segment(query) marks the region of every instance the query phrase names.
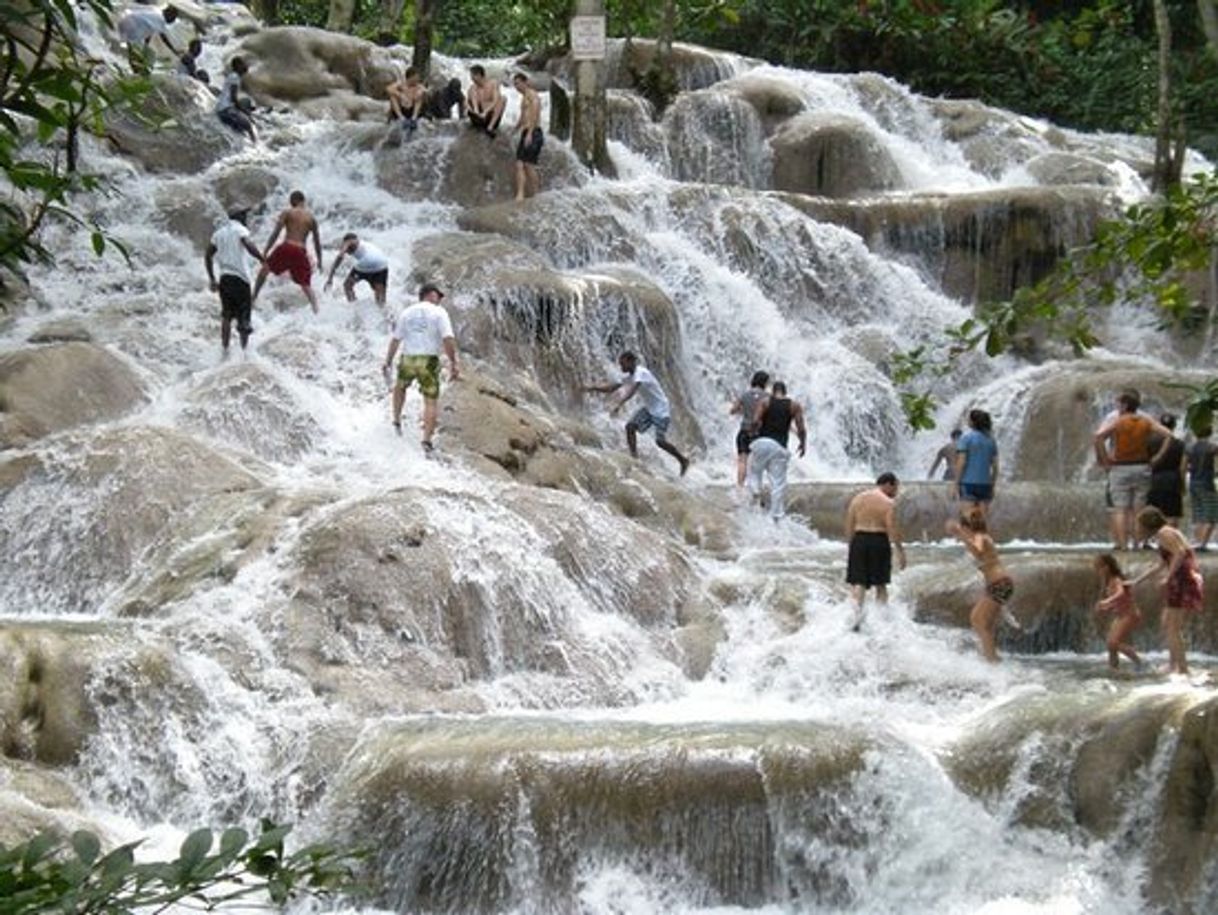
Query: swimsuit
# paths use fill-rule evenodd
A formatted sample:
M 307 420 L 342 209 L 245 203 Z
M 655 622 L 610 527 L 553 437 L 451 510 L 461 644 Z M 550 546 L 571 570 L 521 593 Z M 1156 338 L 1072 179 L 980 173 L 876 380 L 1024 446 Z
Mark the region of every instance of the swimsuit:
M 1141 622 L 1142 616 L 1134 600 L 1132 589 L 1127 582 L 1121 582 L 1121 592 L 1115 596 L 1110 607 L 1106 611 L 1119 618 L 1132 618 L 1137 622 Z
M 1170 608 L 1177 608 L 1192 613 L 1200 613 L 1204 607 L 1203 580 L 1197 565 L 1194 552 L 1189 548 L 1176 570 L 1165 583 L 1165 605 Z M 1170 562 L 1171 554 L 1161 546 L 1159 552 L 1164 561 Z
M 536 165 L 539 160 L 544 140 L 544 135 L 538 126 L 529 131 L 522 132 L 516 152 L 516 159 L 522 163 Z
M 294 242 L 285 241 L 278 245 L 266 260 L 266 267 L 277 276 L 288 271 L 294 282 L 303 287 L 308 287 L 311 282 L 311 266 L 306 249 L 301 245 Z
M 1004 605 L 1010 600 L 1014 593 L 1015 589 L 1013 580 L 1009 577 L 1003 577 L 986 583 L 985 592 L 987 596 L 1000 606 Z
M 887 586 L 891 579 L 892 547 L 886 532 L 868 531 L 856 531 L 850 540 L 846 580 L 849 585 L 860 585 L 866 588 L 874 586 Z
M 417 381 L 422 395 L 429 400 L 438 398 L 440 391 L 440 358 L 434 355 L 403 355 L 399 362 L 397 378 L 400 386 L 407 389 L 413 381 Z

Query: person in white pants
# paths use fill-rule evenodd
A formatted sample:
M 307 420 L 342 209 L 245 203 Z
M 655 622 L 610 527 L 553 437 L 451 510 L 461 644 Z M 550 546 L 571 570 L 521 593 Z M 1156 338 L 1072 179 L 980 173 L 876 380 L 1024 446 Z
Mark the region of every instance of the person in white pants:
M 756 499 L 761 497 L 765 475 L 770 477 L 770 515 L 776 523 L 785 515 L 785 499 L 790 452 L 788 446 L 790 427 L 794 424 L 799 439 L 798 454 L 801 458 L 806 454 L 807 430 L 802 406 L 788 397 L 785 382 L 776 381 L 772 385 L 770 395 L 757 404 L 753 423 L 755 434 L 749 448 L 748 474 L 749 490 Z

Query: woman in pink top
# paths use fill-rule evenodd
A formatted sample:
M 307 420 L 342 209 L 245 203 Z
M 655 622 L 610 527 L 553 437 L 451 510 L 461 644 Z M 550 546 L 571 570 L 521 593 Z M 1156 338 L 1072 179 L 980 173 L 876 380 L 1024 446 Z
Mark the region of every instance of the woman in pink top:
M 1101 580 L 1102 594 L 1094 609 L 1098 618 L 1111 613 L 1113 618 L 1107 636 L 1109 666 L 1114 670 L 1119 669 L 1119 655 L 1123 653 L 1132 661 L 1136 669 L 1142 669 L 1142 660 L 1127 639 L 1142 622 L 1142 616 L 1134 600 L 1132 589 L 1114 556 L 1109 552 L 1096 557 L 1094 567 Z
M 1142 538 L 1155 536 L 1161 560 L 1158 570 L 1163 571 L 1164 603 L 1162 614 L 1162 630 L 1169 657 L 1169 673 L 1188 673 L 1183 633 L 1186 615 L 1200 613 L 1204 606 L 1203 581 L 1192 549 L 1182 533 L 1167 523 L 1163 514 L 1156 508 L 1146 507 L 1139 512 L 1137 519 Z

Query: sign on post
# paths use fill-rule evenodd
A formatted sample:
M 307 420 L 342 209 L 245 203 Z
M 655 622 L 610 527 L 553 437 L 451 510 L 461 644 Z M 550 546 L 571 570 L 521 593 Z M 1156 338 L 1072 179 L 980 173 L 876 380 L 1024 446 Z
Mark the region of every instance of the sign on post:
M 594 61 L 604 59 L 606 52 L 606 16 L 574 16 L 570 21 L 570 42 L 573 61 Z

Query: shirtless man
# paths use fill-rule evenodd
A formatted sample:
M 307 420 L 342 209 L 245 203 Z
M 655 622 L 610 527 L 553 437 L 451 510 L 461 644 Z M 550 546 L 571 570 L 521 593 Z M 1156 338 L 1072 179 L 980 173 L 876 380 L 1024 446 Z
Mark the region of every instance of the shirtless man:
M 467 94 L 467 110 L 469 119 L 473 127 L 484 132 L 492 139 L 496 136 L 506 105 L 506 100 L 500 92 L 498 83 L 487 78 L 485 68 L 479 64 L 474 64 L 469 70 L 472 82 Z
M 875 488 L 859 493 L 849 502 L 845 522 L 845 533 L 849 544 L 847 578 L 855 608 L 855 618 L 852 629 L 858 632 L 863 621 L 863 605 L 866 589 L 875 587 L 877 601 L 882 605 L 887 603 L 887 587 L 891 578 L 892 550 L 896 549 L 899 569 L 906 568 L 906 558 L 900 534 L 895 521 L 895 500 L 899 486 L 898 478 L 891 472 L 885 472 L 877 478 Z
M 539 192 L 540 181 L 537 167 L 545 137 L 540 127 L 540 99 L 536 90 L 532 88 L 526 75 L 518 72 L 513 78 L 514 86 L 521 96 L 521 113 L 516 129 L 520 135 L 516 152 L 515 175 L 515 200 L 520 201 Z
M 289 207 L 281 212 L 263 253 L 265 260 L 256 279 L 253 294 L 255 302 L 269 272 L 278 275 L 288 271 L 291 277 L 303 290 L 315 314 L 319 311 L 316 296 L 311 286 L 312 267 L 306 247 L 308 236 L 312 233 L 318 266 L 322 265 L 322 254 L 318 223 L 306 205 L 305 195 L 297 190 L 289 195 Z M 276 240 L 282 231 L 285 237 L 284 241 L 272 250 Z
M 330 288 L 339 265 L 349 255 L 355 263 L 343 283 L 343 289 L 349 303 L 355 301 L 355 285 L 362 281 L 367 282 L 372 288 L 377 306 L 384 306 L 386 299 L 389 261 L 380 249 L 368 242 L 362 240 L 354 233 L 347 233 L 343 239 L 324 286 L 325 291 Z
M 386 90 L 390 104 L 389 121 L 401 119 L 405 139 L 410 139 L 416 131 L 426 97 L 426 90 L 415 67 L 408 67 L 403 79 L 390 84 Z

